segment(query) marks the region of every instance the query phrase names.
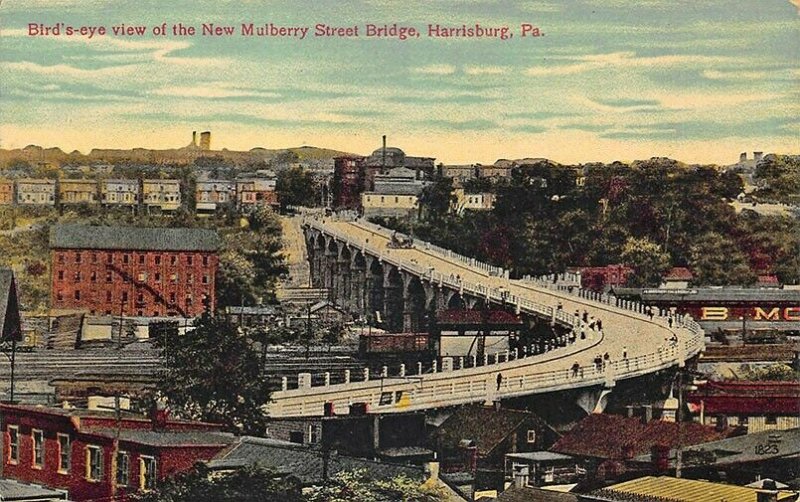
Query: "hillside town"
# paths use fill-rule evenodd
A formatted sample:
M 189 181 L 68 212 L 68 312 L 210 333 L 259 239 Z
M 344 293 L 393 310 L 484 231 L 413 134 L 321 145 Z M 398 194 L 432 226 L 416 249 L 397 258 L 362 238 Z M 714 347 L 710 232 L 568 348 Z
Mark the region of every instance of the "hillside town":
M 800 156 L 754 152 L 727 166 L 689 165 L 670 159 L 568 165 L 537 157 L 449 166 L 430 156 L 410 156 L 384 138 L 373 152 L 366 155 L 310 148 L 238 152 L 212 149 L 210 131 L 173 150 L 93 150 L 89 155 L 33 146 L 0 152 L 0 317 L 4 357 L 1 362 L 2 500 L 171 500 L 176 493 L 194 493 L 197 501 L 234 488 L 253 487 L 241 500 L 586 501 L 791 501 L 800 494 L 800 262 Z

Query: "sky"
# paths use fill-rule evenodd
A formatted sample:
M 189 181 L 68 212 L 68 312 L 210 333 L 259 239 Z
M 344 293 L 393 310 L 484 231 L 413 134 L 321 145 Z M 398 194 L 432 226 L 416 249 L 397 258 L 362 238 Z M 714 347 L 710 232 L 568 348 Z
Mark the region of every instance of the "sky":
M 87 152 L 92 148 L 173 148 L 188 145 L 192 131 L 211 130 L 213 149 L 281 148 L 308 145 L 366 154 L 380 147 L 381 135 L 410 155 L 429 156 L 445 163 L 490 163 L 499 158 L 546 157 L 562 163 L 626 161 L 664 155 L 691 163 L 733 164 L 741 152 L 800 153 L 800 11 L 795 0 L 424 0 L 292 0 L 171 0 L 0 0 L 0 148 L 20 148 L 30 144 Z M 450 27 L 477 24 L 486 27 L 509 27 L 514 36 L 508 40 L 427 37 L 429 23 Z M 107 27 L 106 36 L 29 36 L 28 23 Z M 241 23 L 311 28 L 305 39 L 239 36 Z M 177 22 L 200 29 L 203 22 L 236 27 L 234 37 L 174 36 L 170 29 Z M 423 34 L 411 40 L 362 36 L 366 24 L 413 26 Z M 312 37 L 315 24 L 360 27 L 360 38 Z M 116 36 L 109 30 L 120 23 L 148 27 L 145 36 Z M 539 27 L 544 37 L 521 37 L 520 27 L 525 23 Z M 153 35 L 152 28 L 167 23 L 168 35 Z

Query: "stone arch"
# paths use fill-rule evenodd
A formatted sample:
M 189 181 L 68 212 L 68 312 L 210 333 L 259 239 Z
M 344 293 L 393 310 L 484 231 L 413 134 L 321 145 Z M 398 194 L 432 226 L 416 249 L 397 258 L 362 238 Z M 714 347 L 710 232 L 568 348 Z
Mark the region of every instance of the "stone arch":
M 420 332 L 427 331 L 429 327 L 428 313 L 426 308 L 427 300 L 426 292 L 421 280 L 415 276 L 410 276 L 405 287 L 404 296 L 403 329 L 408 332 Z
M 460 293 L 456 292 L 451 295 L 447 302 L 446 308 L 449 310 L 453 310 L 458 309 L 462 310 L 467 308 L 466 302 Z
M 376 259 L 372 259 L 366 274 L 365 286 L 367 299 L 366 306 L 366 312 L 368 321 L 372 324 L 377 324 L 379 315 L 381 319 L 385 324 L 384 313 L 385 293 L 384 286 L 384 267 L 380 260 Z
M 391 332 L 401 332 L 403 328 L 404 302 L 404 285 L 402 276 L 400 272 L 396 267 L 391 266 L 384 269 L 384 319 L 387 330 Z

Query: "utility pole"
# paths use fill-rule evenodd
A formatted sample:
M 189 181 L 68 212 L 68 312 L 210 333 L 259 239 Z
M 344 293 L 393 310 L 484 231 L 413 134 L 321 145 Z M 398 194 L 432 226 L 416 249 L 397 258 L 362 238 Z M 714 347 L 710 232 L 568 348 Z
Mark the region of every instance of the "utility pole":
M 678 408 L 676 418 L 678 429 L 678 442 L 676 450 L 676 461 L 675 478 L 681 478 L 682 472 L 682 421 L 683 415 L 682 411 L 683 407 L 683 391 L 682 370 L 679 368 L 677 377 L 678 379 Z

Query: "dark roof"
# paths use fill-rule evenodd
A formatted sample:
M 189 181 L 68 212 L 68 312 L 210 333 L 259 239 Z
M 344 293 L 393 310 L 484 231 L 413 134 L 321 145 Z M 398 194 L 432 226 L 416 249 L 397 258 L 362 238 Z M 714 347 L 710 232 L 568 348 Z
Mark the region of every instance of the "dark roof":
M 16 286 L 13 273 L 10 269 L 0 269 L 0 334 L 3 340 L 15 338 L 21 341 L 21 320 L 17 295 Z
M 669 280 L 688 281 L 692 280 L 694 276 L 688 268 L 684 267 L 674 267 L 664 276 L 664 280 Z
M 702 400 L 705 413 L 713 415 L 718 414 L 749 414 L 756 415 L 773 414 L 796 415 L 800 414 L 800 382 L 771 381 L 751 382 L 719 382 L 711 381 L 686 397 L 691 406 L 698 409 Z
M 522 487 L 517 487 L 511 486 L 495 498 L 496 502 L 577 502 L 578 499 L 576 495 L 568 493 L 552 491 L 528 486 Z
M 63 490 L 54 490 L 40 485 L 4 478 L 0 478 L 0 500 L 7 501 L 38 500 L 67 500 L 67 492 Z
M 552 446 L 551 451 L 578 456 L 612 459 L 624 459 L 650 452 L 655 445 L 674 446 L 681 440 L 683 445 L 692 445 L 724 438 L 734 431 L 730 430 L 719 432 L 713 428 L 692 422 L 682 423 L 679 429 L 678 423 L 652 420 L 645 425 L 639 418 L 629 418 L 617 415 L 605 414 L 591 414 L 563 436 Z
M 794 457 L 800 454 L 800 428 L 784 430 L 772 430 L 732 437 L 683 448 L 683 461 L 685 466 L 692 466 L 694 457 L 704 466 L 715 466 L 728 465 L 752 462 L 761 462 L 775 458 L 788 457 Z M 650 455 L 642 455 L 635 460 L 644 462 L 650 461 Z M 674 449 L 670 453 L 670 458 L 674 459 L 676 454 Z M 776 447 L 764 447 L 772 444 Z
M 271 306 L 229 306 L 225 308 L 225 313 L 231 315 L 271 315 L 276 314 L 277 311 L 275 307 Z
M 506 459 L 523 460 L 527 460 L 536 462 L 549 461 L 560 461 L 573 460 L 573 456 L 547 451 L 536 451 L 532 452 L 510 453 L 506 455 Z
M 301 445 L 290 445 L 281 441 L 246 436 L 240 438 L 237 444 L 223 451 L 208 463 L 210 468 L 222 470 L 239 468 L 254 464 L 274 470 L 280 474 L 293 476 L 299 479 L 304 486 L 322 482 L 323 456 L 320 450 Z M 365 469 L 371 478 L 381 480 L 393 479 L 401 474 L 411 478 L 422 480 L 425 476 L 422 468 L 386 463 L 339 455 L 333 452 L 329 459 L 329 475 L 333 476 L 341 472 Z
M 666 502 L 752 502 L 757 500 L 757 490 L 753 488 L 696 480 L 663 476 L 647 476 L 609 486 L 581 496 L 581 500 L 623 501 Z M 781 501 L 795 500 L 795 495 L 789 492 L 778 492 L 776 500 Z
M 436 322 L 440 325 L 482 325 L 485 323 L 491 325 L 519 325 L 523 324 L 519 317 L 513 314 L 499 310 L 491 310 L 487 312 L 482 310 L 462 309 L 451 309 L 436 312 Z
M 216 251 L 220 245 L 219 237 L 215 231 L 202 229 L 174 228 L 107 227 L 99 226 L 67 225 L 56 225 L 51 229 L 50 238 L 50 247 L 66 249 L 108 249 L 131 250 L 166 251 Z
M 626 288 L 615 288 L 613 293 L 621 297 L 640 297 L 643 301 L 668 302 L 755 302 L 761 305 L 767 305 L 771 302 L 792 302 L 800 305 L 800 290 L 783 289 L 735 288 L 699 288 L 677 289 L 648 289 Z
M 528 411 L 512 410 L 502 408 L 498 410 L 489 407 L 479 406 L 466 406 L 458 409 L 440 425 L 435 434 L 441 446 L 446 449 L 454 449 L 465 439 L 474 441 L 480 456 L 487 456 L 501 443 L 527 421 L 532 420 L 540 421 L 536 415 Z
M 125 442 L 156 447 L 224 447 L 234 442 L 236 438 L 231 434 L 206 431 L 161 431 L 129 429 L 121 429 L 119 433 L 119 439 Z M 116 438 L 117 430 L 112 428 L 89 428 L 82 431 L 87 433 L 108 438 Z

